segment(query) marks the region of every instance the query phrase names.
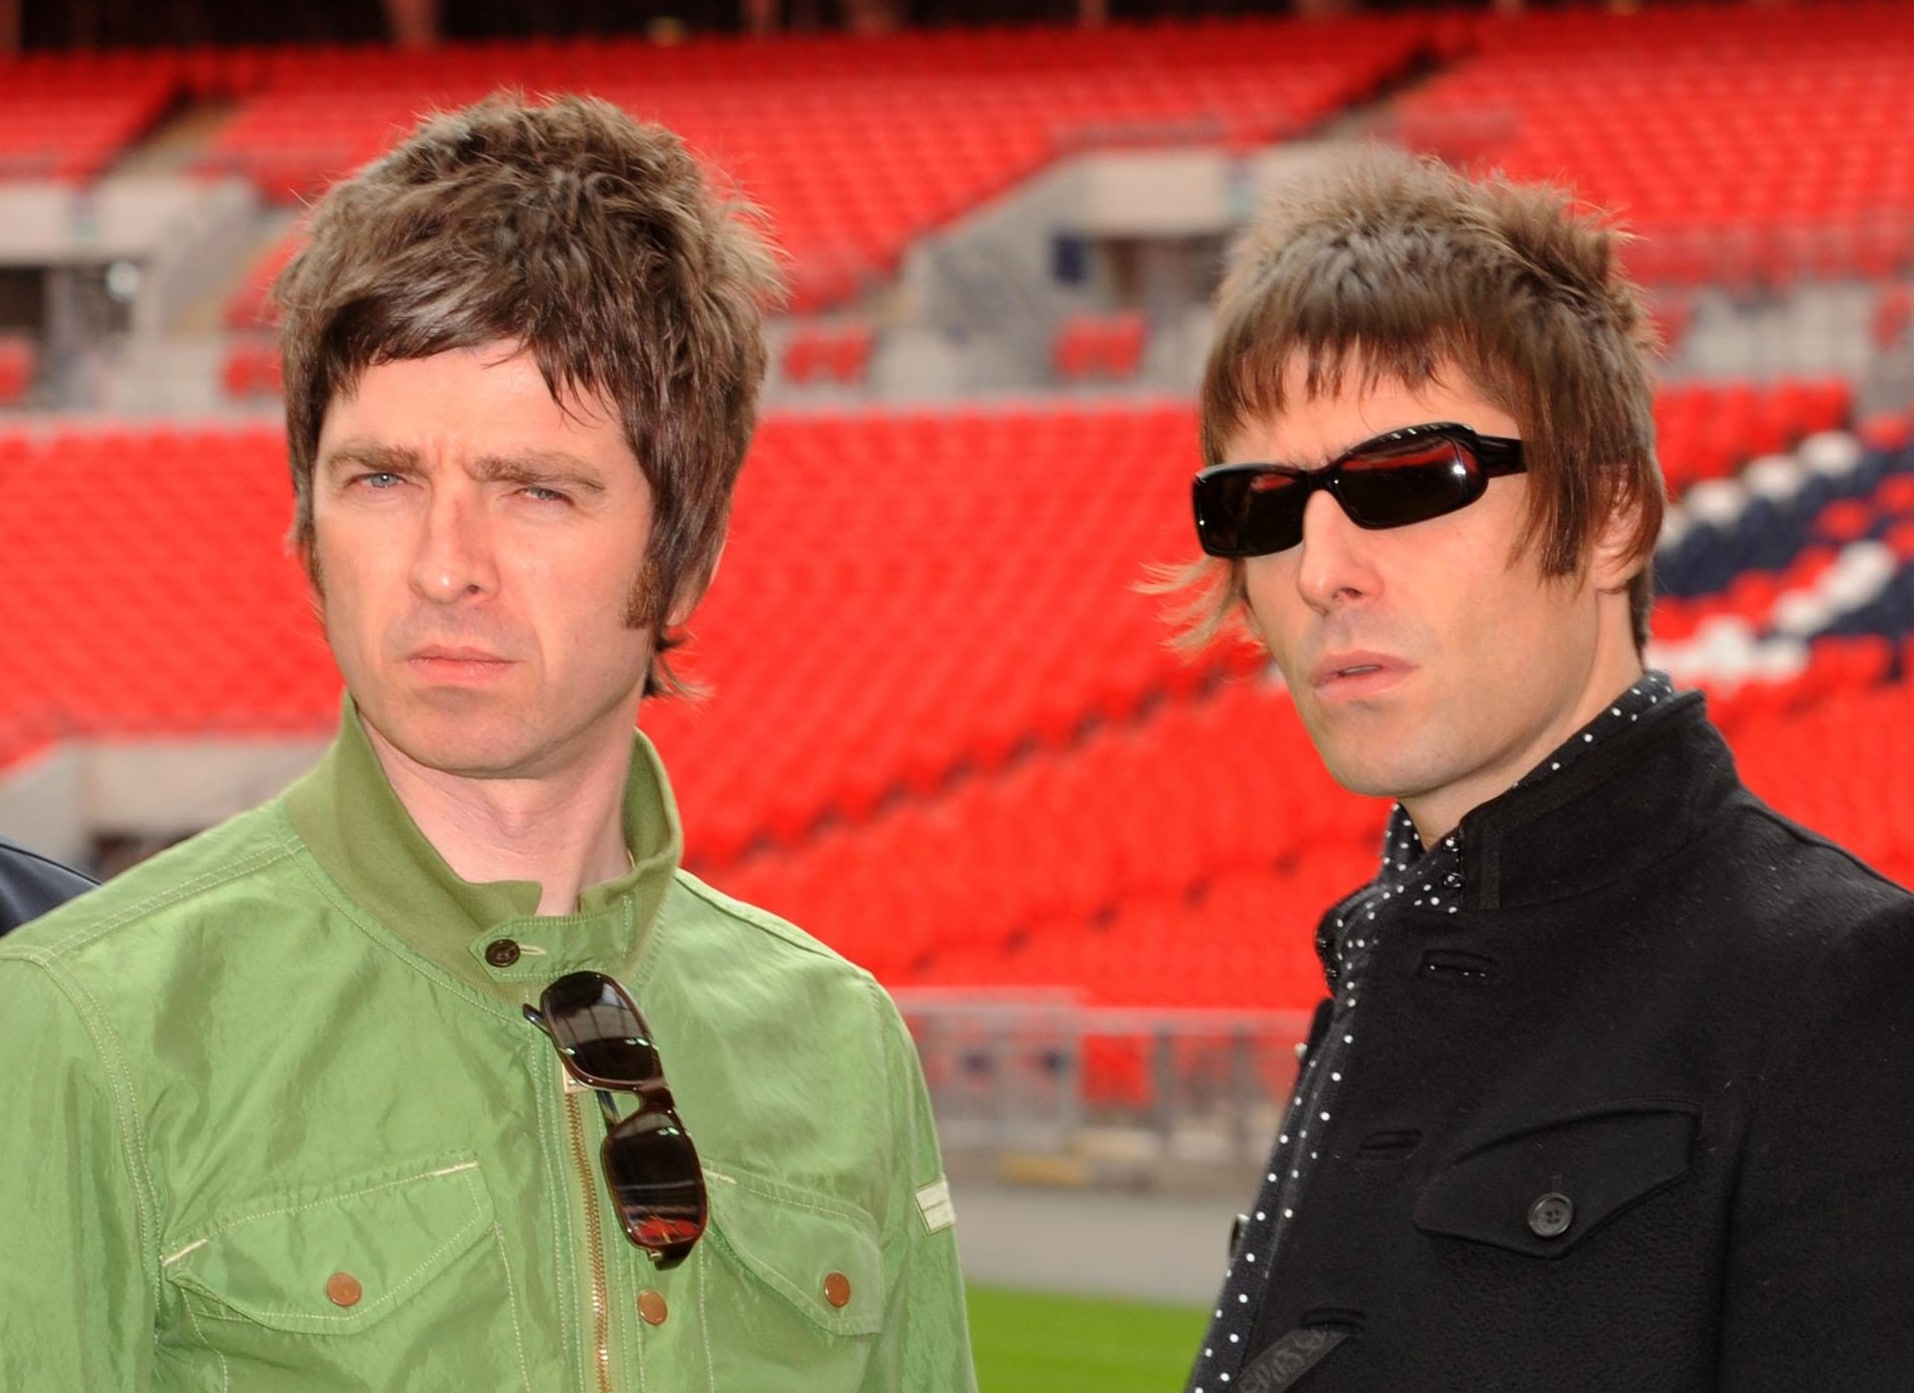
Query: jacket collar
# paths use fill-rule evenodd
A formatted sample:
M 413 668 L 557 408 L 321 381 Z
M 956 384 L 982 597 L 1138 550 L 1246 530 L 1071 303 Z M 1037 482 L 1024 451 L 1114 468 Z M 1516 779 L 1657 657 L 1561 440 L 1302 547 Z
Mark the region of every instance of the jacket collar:
M 1739 784 L 1731 752 L 1707 717 L 1703 695 L 1690 692 L 1657 707 L 1628 730 L 1597 744 L 1558 775 L 1514 788 L 1467 814 L 1459 826 L 1465 909 L 1513 907 L 1565 899 L 1631 876 L 1662 860 L 1712 827 Z
M 415 824 L 385 776 L 350 697 L 346 699 L 338 736 L 317 767 L 290 789 L 285 802 L 295 831 L 321 867 L 347 896 L 408 948 L 464 982 L 512 1002 L 528 999 L 527 984 L 539 987 L 565 972 L 589 968 L 631 980 L 682 854 L 679 817 L 658 754 L 642 733 L 637 734 L 625 795 L 624 826 L 634 868 L 624 876 L 587 888 L 575 914 L 537 916 L 540 886 L 530 881 L 468 882 L 456 874 Z

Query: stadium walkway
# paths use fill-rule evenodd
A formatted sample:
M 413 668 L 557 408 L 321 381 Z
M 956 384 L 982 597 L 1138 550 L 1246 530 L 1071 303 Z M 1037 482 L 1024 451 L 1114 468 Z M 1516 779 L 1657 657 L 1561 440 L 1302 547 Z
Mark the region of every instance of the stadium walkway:
M 1187 1196 L 1092 1189 L 1079 1190 L 1007 1186 L 974 1180 L 952 1182 L 960 1248 L 966 1279 L 980 1284 L 1121 1297 L 1196 1306 L 1212 1300 L 1221 1284 L 1231 1221 L 1251 1193 L 1233 1199 L 1212 1194 Z

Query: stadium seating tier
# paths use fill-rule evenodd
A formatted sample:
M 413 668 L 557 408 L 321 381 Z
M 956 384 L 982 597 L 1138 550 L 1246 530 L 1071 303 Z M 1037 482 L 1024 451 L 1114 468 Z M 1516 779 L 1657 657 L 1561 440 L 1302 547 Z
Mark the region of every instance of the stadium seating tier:
M 1243 1003 L 1306 1004 L 1316 978 L 1307 940 L 1315 913 L 1370 872 L 1383 809 L 1330 784 L 1279 687 L 1266 684 L 1247 645 L 1224 644 L 1189 662 L 1164 649 L 1163 600 L 1138 591 L 1148 564 L 1188 558 L 1184 518 L 1196 431 L 1187 407 L 1084 404 L 770 418 L 741 481 L 728 557 L 696 623 L 684 670 L 714 688 L 705 703 L 653 702 L 641 718 L 674 770 L 696 872 L 814 929 L 893 983 L 1074 985 L 1106 1005 Z M 0 553 L 10 557 L 5 623 L 30 661 L 0 700 L 0 762 L 58 738 L 324 731 L 335 717 L 339 685 L 283 537 L 291 506 L 281 439 L 273 429 L 0 432 Z M 1844 394 L 1807 382 L 1672 393 L 1657 408 L 1671 440 L 1685 412 L 1723 425 L 1722 461 L 1756 464 L 1692 484 L 1664 553 L 1668 578 L 1689 588 L 1667 598 L 1657 640 L 1687 662 L 1731 626 L 1742 666 L 1700 668 L 1758 788 L 1839 837 L 1858 813 L 1821 774 L 1771 772 L 1760 751 L 1795 740 L 1856 741 L 1840 723 L 1799 726 L 1818 702 L 1907 688 L 1901 644 L 1914 619 L 1914 452 L 1885 435 L 1877 448 L 1819 433 L 1788 457 L 1764 454 L 1846 411 Z M 1893 812 L 1859 838 L 1884 867 L 1909 869 L 1914 847 Z M 1867 696 L 1867 719 L 1899 719 L 1890 697 Z

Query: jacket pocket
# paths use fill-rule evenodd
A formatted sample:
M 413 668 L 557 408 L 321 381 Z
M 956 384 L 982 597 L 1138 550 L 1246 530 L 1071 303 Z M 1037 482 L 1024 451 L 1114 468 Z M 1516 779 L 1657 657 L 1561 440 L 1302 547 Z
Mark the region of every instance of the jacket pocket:
M 512 1282 L 495 1228 L 491 1201 L 476 1160 L 445 1158 L 266 1197 L 229 1211 L 167 1258 L 164 1274 L 179 1294 L 183 1320 L 170 1343 L 184 1359 L 211 1358 L 221 1378 L 243 1388 L 262 1378 L 273 1388 L 396 1387 L 425 1373 L 458 1379 L 462 1392 L 528 1386 Z
M 1629 1102 L 1598 1109 L 1491 1141 L 1449 1163 L 1422 1186 L 1413 1219 L 1424 1233 L 1471 1240 L 1525 1255 L 1552 1259 L 1569 1252 L 1627 1209 L 1681 1179 L 1689 1171 L 1700 1109 L 1683 1103 Z
M 870 1215 L 847 1203 L 758 1178 L 729 1174 L 709 1186 L 711 1224 L 721 1247 L 750 1281 L 770 1291 L 811 1326 L 836 1336 L 872 1335 L 881 1328 L 887 1293 L 877 1225 Z

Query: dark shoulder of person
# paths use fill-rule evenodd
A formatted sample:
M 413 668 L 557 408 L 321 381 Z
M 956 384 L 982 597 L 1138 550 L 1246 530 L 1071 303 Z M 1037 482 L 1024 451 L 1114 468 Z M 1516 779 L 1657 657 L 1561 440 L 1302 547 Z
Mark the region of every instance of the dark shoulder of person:
M 36 918 L 95 885 L 92 879 L 49 858 L 0 837 L 0 934 Z

